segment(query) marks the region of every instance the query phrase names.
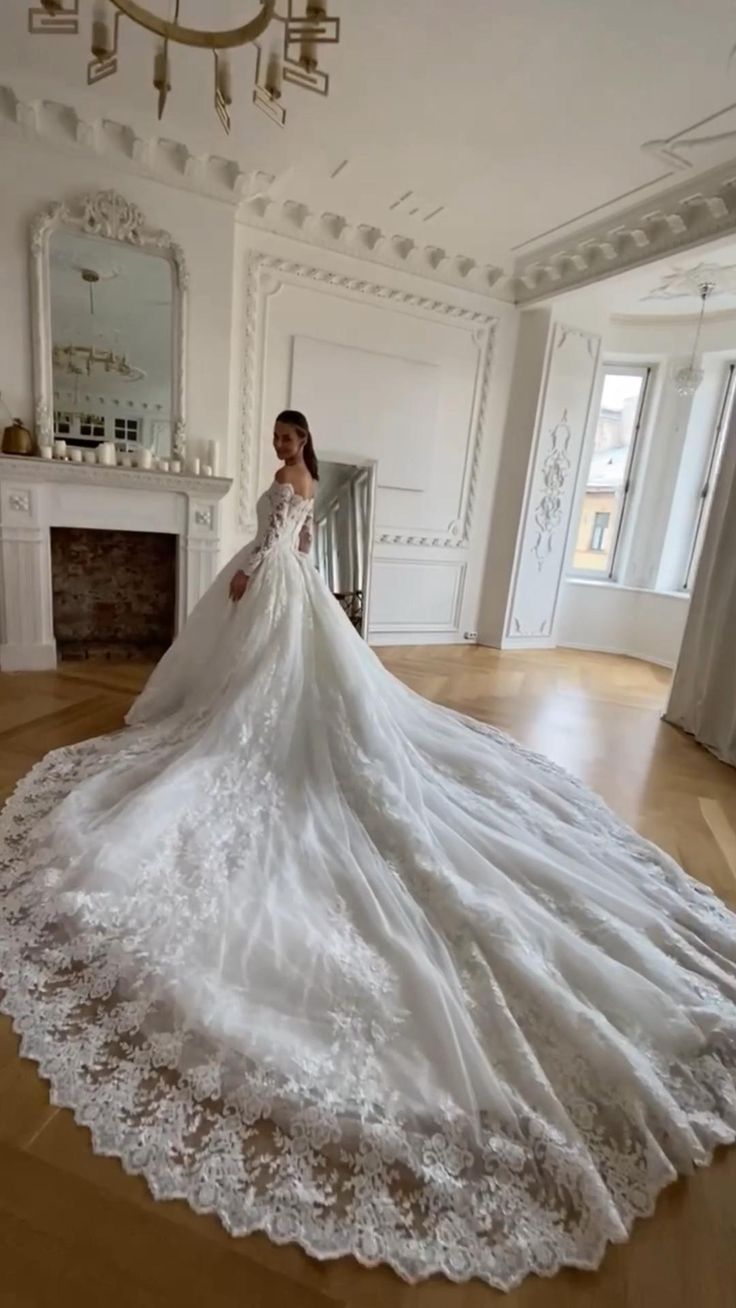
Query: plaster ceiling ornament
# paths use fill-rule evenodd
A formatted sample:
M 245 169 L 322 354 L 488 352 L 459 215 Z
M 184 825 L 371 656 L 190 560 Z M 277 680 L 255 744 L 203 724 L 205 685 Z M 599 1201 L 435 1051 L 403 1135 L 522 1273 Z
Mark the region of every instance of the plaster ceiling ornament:
M 703 284 L 707 284 L 712 288 L 709 293 L 709 299 L 721 295 L 736 295 L 736 264 L 700 263 L 690 268 L 674 267 L 672 271 L 662 277 L 659 285 L 641 299 L 643 300 L 670 299 L 701 297 Z
M 277 13 L 277 0 L 244 0 L 246 9 L 258 3 L 260 12 L 239 26 L 221 30 L 187 26 L 180 22 L 181 0 L 173 0 L 173 18 L 164 18 L 136 0 L 98 0 L 91 24 L 91 58 L 87 66 L 87 84 L 93 85 L 114 75 L 118 70 L 120 17 L 125 17 L 158 39 L 153 60 L 153 85 L 158 95 L 158 116 L 161 120 L 172 85 L 170 45 L 182 45 L 211 52 L 214 60 L 214 108 L 226 133 L 230 133 L 233 81 L 228 52 L 252 44 L 257 53 L 252 102 L 280 127 L 286 123 L 286 110 L 281 103 L 283 82 L 326 96 L 329 92 L 329 75 L 319 67 L 319 47 L 340 43 L 340 18 L 328 16 L 324 0 L 302 0 L 301 12 L 294 12 L 300 0 L 283 0 L 287 12 Z M 28 8 L 28 31 L 33 35 L 78 36 L 80 29 L 80 0 L 42 0 Z M 280 53 L 271 47 L 267 53 L 262 41 L 274 24 L 281 25 Z M 193 6 L 201 13 L 203 5 Z

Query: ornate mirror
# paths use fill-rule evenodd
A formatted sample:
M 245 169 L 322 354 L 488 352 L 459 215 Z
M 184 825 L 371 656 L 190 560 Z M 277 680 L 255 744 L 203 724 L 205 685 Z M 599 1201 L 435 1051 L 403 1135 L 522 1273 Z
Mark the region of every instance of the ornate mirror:
M 54 204 L 35 220 L 32 230 L 32 250 L 36 432 L 39 445 L 63 438 L 69 446 L 95 446 L 108 440 L 127 453 L 144 445 L 163 458 L 183 457 L 186 441 L 185 405 L 186 313 L 187 273 L 182 251 L 165 231 L 149 229 L 141 211 L 112 191 L 86 196 L 75 204 Z

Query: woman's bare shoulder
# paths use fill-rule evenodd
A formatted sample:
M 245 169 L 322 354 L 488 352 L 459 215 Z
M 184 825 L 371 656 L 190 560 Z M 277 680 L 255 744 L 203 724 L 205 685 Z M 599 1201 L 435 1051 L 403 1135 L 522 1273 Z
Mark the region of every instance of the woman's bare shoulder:
M 304 499 L 311 499 L 314 491 L 314 483 L 306 468 L 296 467 L 282 467 L 276 474 L 275 481 L 281 485 L 290 485 L 294 491 Z

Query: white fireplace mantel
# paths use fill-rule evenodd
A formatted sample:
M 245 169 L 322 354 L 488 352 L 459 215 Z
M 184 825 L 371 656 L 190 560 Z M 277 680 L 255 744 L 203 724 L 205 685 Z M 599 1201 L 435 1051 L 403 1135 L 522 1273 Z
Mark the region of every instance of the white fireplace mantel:
M 40 670 L 56 667 L 57 659 L 53 628 L 50 528 L 73 527 L 168 533 L 177 536 L 177 630 L 215 577 L 218 565 L 220 538 L 220 502 L 231 486 L 230 479 L 170 474 L 0 455 L 0 668 L 5 671 Z

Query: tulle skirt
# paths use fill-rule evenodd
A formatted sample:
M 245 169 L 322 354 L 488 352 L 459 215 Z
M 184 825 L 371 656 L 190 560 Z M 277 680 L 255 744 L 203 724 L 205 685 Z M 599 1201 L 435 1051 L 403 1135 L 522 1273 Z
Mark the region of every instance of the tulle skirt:
M 528 1273 L 597 1265 L 607 1242 L 625 1240 L 634 1218 L 649 1212 L 660 1189 L 736 1134 L 736 918 L 719 900 L 617 819 L 578 782 L 492 728 L 428 703 L 391 677 L 351 626 L 306 558 L 277 548 L 255 575 L 240 605 L 227 600 L 228 571 L 217 580 L 129 716 L 130 730 L 52 753 L 25 778 L 4 811 L 0 925 L 2 1001 L 59 1102 L 91 1129 L 95 1148 L 145 1176 L 155 1196 L 186 1198 L 197 1211 L 215 1212 L 234 1235 L 260 1230 L 324 1258 L 351 1253 L 367 1264 L 385 1261 L 410 1281 L 436 1273 L 510 1288 Z

